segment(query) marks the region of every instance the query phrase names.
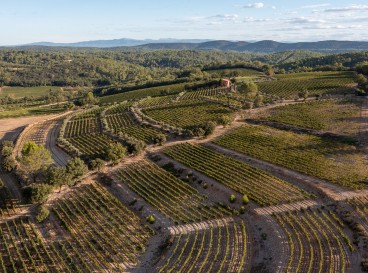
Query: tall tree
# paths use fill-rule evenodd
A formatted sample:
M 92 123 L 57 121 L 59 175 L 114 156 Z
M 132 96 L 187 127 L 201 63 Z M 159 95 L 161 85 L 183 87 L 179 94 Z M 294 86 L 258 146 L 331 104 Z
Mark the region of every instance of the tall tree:
M 264 73 L 268 76 L 272 76 L 270 77 L 274 76 L 275 72 L 274 74 L 274 70 L 272 66 L 270 65 L 264 65 L 262 68 Z
M 244 93 L 246 99 L 252 99 L 257 95 L 258 91 L 258 87 L 255 83 L 251 82 L 242 82 L 239 86 L 238 91 Z
M 24 170 L 27 175 L 35 182 L 37 181 L 37 178 L 41 172 L 45 171 L 53 162 L 50 152 L 42 145 L 38 145 L 32 141 L 28 141 L 23 147 L 21 152 L 21 156 L 18 160 L 20 164 L 22 170 Z

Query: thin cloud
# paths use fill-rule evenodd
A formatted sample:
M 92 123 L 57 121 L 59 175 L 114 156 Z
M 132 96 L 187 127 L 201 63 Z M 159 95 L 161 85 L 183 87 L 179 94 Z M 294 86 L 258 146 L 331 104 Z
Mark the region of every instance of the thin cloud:
M 344 12 L 357 11 L 368 10 L 368 5 L 354 5 L 356 4 L 349 6 L 346 7 L 336 8 L 325 9 L 324 12 Z
M 322 19 L 318 19 L 302 17 L 299 17 L 295 18 L 287 19 L 288 22 L 294 24 L 314 24 L 318 23 L 319 24 L 326 23 L 327 21 Z
M 312 9 L 326 7 L 332 5 L 328 3 L 323 4 L 309 5 L 308 5 L 300 7 L 303 9 Z
M 258 9 L 263 8 L 265 7 L 264 3 L 260 2 L 256 2 L 256 3 L 244 5 L 243 8 L 254 8 Z

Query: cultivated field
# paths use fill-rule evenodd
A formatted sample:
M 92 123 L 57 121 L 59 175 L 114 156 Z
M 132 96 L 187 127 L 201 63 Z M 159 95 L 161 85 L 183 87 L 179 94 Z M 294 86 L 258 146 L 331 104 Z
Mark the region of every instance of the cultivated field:
M 126 185 L 133 191 L 175 223 L 189 223 L 223 217 L 227 215 L 232 215 L 231 211 L 206 201 L 207 197 L 199 194 L 197 190 L 181 180 L 152 163 L 148 161 L 144 160 L 126 166 L 118 171 L 117 175 L 119 180 Z
M 215 140 L 214 143 L 219 145 L 245 154 L 257 158 L 294 170 L 326 180 L 343 186 L 355 188 L 362 188 L 368 176 L 368 170 L 366 167 L 368 162 L 364 152 L 359 149 L 356 145 L 345 143 L 339 140 L 333 141 L 326 137 L 321 137 L 284 131 L 264 126 L 259 126 L 245 125 L 234 130 Z
M 34 98 L 39 97 L 41 97 L 47 94 L 50 90 L 55 91 L 61 91 L 61 87 L 49 86 L 41 86 L 39 87 L 1 87 L 0 90 L 0 98 L 6 97 L 9 96 L 13 98 L 34 97 Z
M 276 75 L 276 81 L 260 82 L 258 84 L 260 91 L 268 95 L 278 96 L 285 99 L 294 99 L 303 88 L 307 89 L 310 95 L 339 94 L 349 93 L 353 92 L 348 87 L 354 85 L 354 72 L 309 72 L 307 73 L 297 73 L 281 75 Z
M 222 69 L 202 72 L 209 82 L 216 77 L 235 77 L 238 81 L 261 78 L 266 81 L 258 83 L 264 103 L 254 103 L 253 110 L 246 107 L 245 93 L 231 92 L 229 88 L 199 89 L 195 91 L 184 90 L 185 83 L 148 88 L 102 97 L 96 105 L 85 105 L 80 100 L 73 109 L 54 119 L 10 119 L 0 123 L 0 138 L 16 141 L 13 155 L 21 155 L 20 151 L 26 141 L 31 140 L 46 147 L 51 153 L 59 169 L 40 167 L 34 171 L 38 175 L 38 185 L 28 189 L 35 196 L 40 197 L 50 188 L 48 199 L 40 204 L 27 204 L 21 188 L 31 182 L 0 169 L 0 273 L 100 273 L 111 272 L 144 273 L 148 272 L 239 273 L 363 273 L 368 256 L 368 178 L 366 98 L 350 95 L 293 101 L 304 86 L 312 96 L 347 92 L 353 85 L 354 72 L 318 72 L 285 74 L 268 77 L 263 73 L 247 69 Z M 112 143 L 121 143 L 127 150 L 123 156 L 120 149 L 109 149 Z M 73 185 L 63 185 L 58 180 L 71 180 L 73 174 Z M 79 157 L 83 161 L 66 164 L 71 157 Z M 42 209 L 46 210 L 45 220 L 40 220 Z M 6 148 L 0 158 L 0 165 L 6 156 Z M 24 125 L 32 124 L 19 135 Z M 291 99 L 283 102 L 275 96 Z M 110 91 L 116 88 L 112 85 L 105 89 Z
M 145 109 L 143 111 L 145 114 L 157 121 L 160 122 L 185 129 L 189 129 L 196 126 L 201 125 L 208 121 L 218 121 L 221 117 L 226 116 L 232 117 L 233 111 L 221 105 L 215 103 L 207 102 L 196 102 L 198 101 L 189 102 L 185 101 L 183 102 L 174 103 L 168 106 Z
M 303 200 L 309 197 L 307 193 L 290 184 L 260 170 L 252 167 L 244 163 L 217 153 L 199 145 L 195 145 L 187 143 L 173 146 L 163 150 L 165 154 L 182 163 L 196 170 L 234 190 L 242 194 L 246 194 L 251 199 L 263 206 Z
M 360 117 L 361 113 L 361 101 L 353 98 L 348 99 L 339 99 L 333 100 L 333 99 L 314 101 L 309 101 L 305 103 L 276 107 L 265 112 L 264 116 L 260 117 L 263 119 L 281 123 L 288 124 L 311 129 L 328 131 L 340 134 L 356 135 L 359 129 L 362 121 Z

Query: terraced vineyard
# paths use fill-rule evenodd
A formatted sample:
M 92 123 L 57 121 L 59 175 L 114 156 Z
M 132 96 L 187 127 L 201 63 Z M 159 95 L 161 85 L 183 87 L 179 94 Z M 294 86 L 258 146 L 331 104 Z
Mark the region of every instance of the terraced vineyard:
M 203 98 L 201 97 L 214 96 L 221 94 L 228 93 L 230 89 L 226 88 L 214 88 L 212 89 L 206 89 L 194 91 L 190 91 L 185 93 L 180 99 L 181 100 L 189 100 L 189 101 L 193 100 L 197 100 Z
M 240 223 L 227 219 L 212 221 L 208 223 L 192 224 L 194 230 L 186 233 L 182 233 L 179 228 L 177 234 L 172 236 L 172 245 L 166 250 L 166 254 L 161 260 L 158 266 L 158 273 L 169 272 L 194 272 L 198 273 L 207 272 L 246 272 L 250 267 L 248 260 L 250 250 L 247 247 L 247 231 L 244 222 L 240 221 Z M 205 229 L 201 229 L 204 224 Z
M 299 73 L 276 75 L 276 81 L 262 82 L 258 83 L 260 91 L 268 95 L 278 96 L 287 99 L 294 99 L 303 88 L 307 88 L 309 92 L 309 95 L 333 94 L 338 93 L 342 94 L 347 92 L 352 93 L 351 91 L 343 90 L 338 91 L 335 89 L 348 87 L 354 84 L 354 72 L 309 72 L 307 73 Z
M 154 164 L 146 160 L 142 160 L 133 164 L 129 164 L 120 169 L 116 174 L 118 179 L 164 215 L 177 224 L 182 223 L 189 223 L 222 217 L 225 215 L 231 215 L 231 211 L 206 201 L 206 197 L 199 194 L 197 190 Z
M 360 151 L 357 146 L 316 136 L 292 133 L 264 126 L 255 126 L 245 125 L 229 132 L 214 141 L 214 143 L 219 145 L 245 154 L 257 158 L 303 173 L 317 177 L 343 186 L 355 188 L 360 188 L 364 187 L 364 182 L 368 177 L 367 160 L 364 153 Z
M 72 154 L 77 152 L 78 156 L 79 155 L 87 156 L 92 158 L 97 157 L 101 157 L 105 153 L 106 149 L 109 145 L 115 141 L 107 135 L 103 133 L 100 115 L 104 109 L 103 107 L 96 107 L 94 108 L 75 115 L 68 120 L 65 126 L 65 129 L 62 130 L 61 134 L 68 144 L 63 146 L 66 151 Z
M 1 272 L 66 272 L 70 273 L 77 272 L 101 272 L 106 270 L 110 272 L 120 272 L 125 268 L 136 263 L 138 254 L 144 251 L 145 245 L 152 234 L 149 228 L 141 225 L 139 218 L 126 208 L 101 187 L 89 185 L 81 188 L 77 191 L 73 191 L 67 199 L 58 201 L 53 211 L 65 231 L 61 234 L 69 234 L 66 236 L 60 235 L 57 240 L 45 241 L 28 218 L 19 218 L 9 221 L 0 224 L 0 264 Z
M 356 197 L 348 200 L 348 203 L 352 206 L 354 210 L 357 214 L 357 217 L 353 217 L 356 218 L 353 220 L 357 220 L 359 219 L 362 221 L 360 221 L 362 226 L 365 231 L 366 235 L 368 235 L 368 196 L 364 196 L 360 197 Z
M 296 187 L 265 172 L 250 166 L 242 162 L 212 151 L 202 146 L 185 143 L 186 144 L 175 145 L 164 150 L 164 153 L 174 159 L 200 172 L 234 190 L 242 194 L 246 194 L 251 199 L 261 205 L 271 205 L 302 200 L 311 197 L 307 193 Z
M 113 141 L 111 138 L 106 135 L 101 133 L 102 134 L 82 135 L 80 137 L 76 137 L 68 139 L 69 142 L 76 148 L 80 151 L 82 155 L 88 156 L 92 158 L 95 157 L 99 157 L 103 156 L 106 150 Z
M 279 223 L 283 230 L 287 238 L 289 257 L 286 268 L 283 270 L 286 272 L 349 272 L 351 261 L 351 253 L 354 249 L 350 241 L 344 232 L 344 225 L 340 219 L 331 211 L 310 209 L 300 212 L 290 212 L 273 215 Z
M 157 130 L 150 127 L 138 124 L 134 119 L 132 115 L 129 111 L 129 108 L 123 104 L 117 107 L 113 107 L 106 112 L 105 116 L 108 127 L 114 130 L 114 134 L 120 132 L 129 136 L 143 141 L 147 143 L 152 143 L 153 141 L 161 132 Z
M 225 94 L 219 94 L 221 95 L 212 96 L 208 97 L 209 100 L 215 102 L 221 103 L 221 104 L 239 109 L 243 106 L 243 104 L 239 98 L 234 95 L 233 94 L 228 96 Z
M 178 95 L 171 95 L 169 96 L 152 97 L 149 97 L 140 101 L 138 104 L 138 107 L 141 108 L 148 108 L 156 106 L 161 106 L 166 104 L 170 104 L 173 100 L 175 100 Z
M 66 139 L 78 137 L 85 135 L 96 134 L 103 132 L 98 118 L 96 117 L 79 117 L 77 118 L 72 120 L 68 122 L 64 136 Z
M 180 84 L 176 84 L 161 86 L 153 87 L 140 89 L 132 91 L 124 92 L 112 95 L 102 97 L 100 101 L 103 104 L 121 102 L 128 100 L 135 100 L 144 98 L 150 96 L 152 97 L 161 96 L 162 92 L 162 90 L 168 91 L 169 94 L 177 94 L 181 92 L 185 91 L 185 87 L 186 83 L 178 83 Z
M 137 256 L 145 250 L 145 246 L 153 231 L 140 223 L 140 219 L 100 186 L 89 185 L 85 185 L 70 193 L 67 197 L 57 201 L 53 208 L 53 213 L 56 217 L 65 231 L 72 240 L 72 246 L 75 250 L 70 254 L 75 255 L 79 253 L 83 258 L 83 267 L 98 271 L 121 272 L 126 268 L 137 263 Z
M 147 109 L 143 109 L 143 113 L 147 115 L 155 120 L 159 122 L 163 122 L 172 126 L 188 129 L 194 126 L 202 125 L 204 123 L 208 121 L 218 121 L 221 117 L 226 116 L 232 116 L 234 112 L 226 107 L 220 105 L 215 103 L 207 102 L 193 102 L 184 101 L 175 103 L 169 106 L 158 107 Z
M 322 100 L 276 107 L 266 111 L 266 114 L 261 118 L 268 120 L 317 130 L 325 130 L 338 133 L 351 134 L 355 134 L 359 129 L 360 108 L 361 104 L 360 100 L 348 99 L 336 99 L 338 100 L 329 99 L 327 100 Z
M 50 247 L 45 245 L 31 222 L 27 218 L 4 222 L 0 224 L 0 266 L 1 272 L 7 273 L 14 272 L 75 272 L 76 266 L 73 267 L 73 263 L 68 264 L 67 259 L 61 251 L 54 246 Z

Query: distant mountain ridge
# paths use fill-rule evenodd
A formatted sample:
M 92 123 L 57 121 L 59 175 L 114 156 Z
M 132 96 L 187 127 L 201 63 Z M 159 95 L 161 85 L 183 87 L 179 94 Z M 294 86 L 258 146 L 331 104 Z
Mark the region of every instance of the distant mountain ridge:
M 332 40 L 313 42 L 302 42 L 290 43 L 278 42 L 270 40 L 266 40 L 255 42 L 238 41 L 216 40 L 184 39 L 170 39 L 148 40 L 138 40 L 122 38 L 123 39 L 89 41 L 74 43 L 51 43 L 47 42 L 33 43 L 24 46 L 41 46 L 76 47 L 114 48 L 125 47 L 129 47 L 138 49 L 157 50 L 171 49 L 172 50 L 215 50 L 228 51 L 249 52 L 270 53 L 299 50 L 304 50 L 328 53 L 334 53 L 358 51 L 368 51 L 368 41 L 342 41 Z
M 363 42 L 355 41 L 339 41 L 331 40 L 327 41 L 311 42 L 283 43 L 270 40 L 266 40 L 252 43 L 241 41 L 237 42 L 225 41 L 221 40 L 219 41 L 214 41 L 192 44 L 184 44 L 178 43 L 174 44 L 160 43 L 154 43 L 136 46 L 136 48 L 157 50 L 158 49 L 177 49 L 206 50 L 213 50 L 230 51 L 228 50 L 243 52 L 252 52 L 271 53 L 288 51 L 303 50 L 332 53 L 357 51 L 368 51 L 368 42 L 362 41 Z
M 200 43 L 205 42 L 211 40 L 205 39 L 169 39 L 171 38 L 164 39 L 160 39 L 156 40 L 150 39 L 139 40 L 126 38 L 120 38 L 122 39 L 102 40 L 98 40 L 86 41 L 71 43 L 61 43 L 43 42 L 39 42 L 22 45 L 25 46 L 46 46 L 69 47 L 85 47 L 108 48 L 113 47 L 132 46 L 136 46 L 145 44 L 158 43 Z

